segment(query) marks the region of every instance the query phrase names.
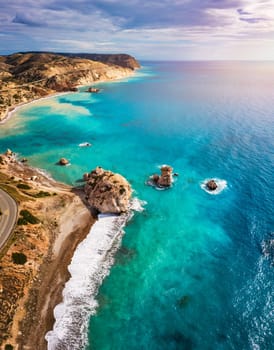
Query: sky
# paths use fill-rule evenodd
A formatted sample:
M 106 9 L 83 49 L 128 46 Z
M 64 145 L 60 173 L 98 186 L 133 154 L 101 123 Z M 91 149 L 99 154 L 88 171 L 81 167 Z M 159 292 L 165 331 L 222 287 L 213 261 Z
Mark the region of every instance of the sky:
M 128 53 L 139 59 L 180 60 L 274 60 L 274 0 L 132 0 L 0 0 L 0 54 L 8 54 L 20 51 L 46 51 L 69 52 L 109 53 Z

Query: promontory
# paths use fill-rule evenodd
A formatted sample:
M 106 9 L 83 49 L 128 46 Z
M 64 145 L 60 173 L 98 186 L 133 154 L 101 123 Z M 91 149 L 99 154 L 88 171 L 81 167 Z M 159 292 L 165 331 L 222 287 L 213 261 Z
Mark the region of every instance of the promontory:
M 106 81 L 123 78 L 132 75 L 135 69 L 140 67 L 139 63 L 132 56 L 125 54 L 86 54 L 38 52 L 28 52 L 24 53 L 17 53 L 5 56 L 0 56 L 0 121 L 4 119 L 16 106 L 57 92 L 77 91 L 77 86 L 91 84 L 95 82 Z

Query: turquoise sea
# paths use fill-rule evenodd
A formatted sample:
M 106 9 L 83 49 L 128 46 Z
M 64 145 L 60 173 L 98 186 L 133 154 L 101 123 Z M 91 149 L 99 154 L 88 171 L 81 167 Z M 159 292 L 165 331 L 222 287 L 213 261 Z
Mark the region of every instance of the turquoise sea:
M 262 255 L 262 242 L 274 236 L 274 179 L 273 175 L 274 153 L 274 62 L 142 62 L 143 66 L 132 79 L 98 85 L 103 89 L 98 95 L 81 92 L 50 98 L 24 107 L 4 125 L 0 126 L 0 152 L 10 148 L 22 157 L 27 157 L 31 165 L 44 169 L 57 179 L 70 184 L 77 184 L 83 173 L 89 171 L 98 165 L 124 175 L 130 182 L 135 191 L 134 195 L 145 202 L 144 211 L 136 213 L 127 225 L 121 246 L 116 255 L 114 265 L 99 290 L 97 314 L 90 318 L 87 350 L 171 350 L 175 349 L 186 350 L 267 350 L 274 349 L 274 309 L 273 264 Z M 144 184 L 150 175 L 158 171 L 161 164 L 170 164 L 179 175 L 170 190 L 159 191 Z M 223 191 L 213 196 L 202 189 L 203 180 L 211 177 L 222 180 Z M 68 158 L 72 165 L 61 168 L 55 164 L 62 156 Z M 92 147 L 78 147 L 83 141 L 92 143 Z

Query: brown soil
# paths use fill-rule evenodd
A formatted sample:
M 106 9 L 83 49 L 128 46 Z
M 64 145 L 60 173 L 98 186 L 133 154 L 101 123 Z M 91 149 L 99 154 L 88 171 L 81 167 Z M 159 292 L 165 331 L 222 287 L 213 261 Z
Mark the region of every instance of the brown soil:
M 69 273 L 67 269 L 77 245 L 85 238 L 95 220 L 85 202 L 82 190 L 72 188 L 48 178 L 35 170 L 14 160 L 14 158 L 2 155 L 2 163 L 0 167 L 0 186 L 12 194 L 18 202 L 19 211 L 24 208 L 41 221 L 37 224 L 30 224 L 17 225 L 12 236 L 7 243 L 0 256 L 0 348 L 4 349 L 6 344 L 11 344 L 15 349 L 42 350 L 48 348 L 45 339 L 45 334 L 52 329 L 54 322 L 53 309 L 62 299 L 62 291 L 65 283 L 69 278 Z M 23 264 L 16 264 L 13 259 L 13 253 L 19 253 L 25 255 L 28 260 Z M 42 190 L 48 194 L 41 198 L 34 197 Z M 23 189 L 18 184 L 29 184 L 30 189 Z M 35 180 L 29 180 L 36 176 Z

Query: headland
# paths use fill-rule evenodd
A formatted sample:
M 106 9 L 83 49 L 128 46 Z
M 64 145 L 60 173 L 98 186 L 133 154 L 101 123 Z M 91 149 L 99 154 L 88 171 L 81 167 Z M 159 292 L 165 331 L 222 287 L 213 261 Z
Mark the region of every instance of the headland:
M 1 311 L 0 315 L 1 337 L 1 345 L 10 344 L 16 349 L 34 349 L 34 345 L 40 349 L 46 349 L 46 344 L 43 335 L 53 326 L 53 308 L 61 301 L 63 285 L 69 277 L 67 269 L 76 246 L 83 240 L 95 220 L 88 208 L 84 203 L 84 195 L 82 191 L 57 182 L 47 176 L 40 171 L 32 168 L 23 163 L 18 161 L 12 156 L 1 155 L 0 182 L 0 187 L 11 195 L 17 201 L 19 217 L 14 231 L 1 252 L 0 261 L 1 270 L 0 283 L 1 288 L 0 297 Z
M 0 325 L 1 331 L 0 348 L 11 345 L 13 349 L 47 349 L 45 334 L 53 328 L 54 320 L 53 310 L 62 300 L 62 293 L 65 283 L 71 277 L 68 268 L 77 245 L 87 236 L 96 218 L 92 212 L 83 189 L 74 188 L 55 181 L 42 171 L 28 166 L 25 160 L 18 161 L 12 151 L 0 156 L 0 188 L 6 191 L 16 200 L 18 207 L 18 220 L 14 230 L 0 253 Z M 118 79 L 131 76 L 139 65 L 135 59 L 128 55 L 106 55 L 72 54 L 32 53 L 20 53 L 0 57 L 0 77 L 2 88 L 0 92 L 0 121 L 4 122 L 17 107 L 41 98 L 47 98 L 55 94 L 77 91 L 77 86 Z
M 61 53 L 39 52 L 27 52 L 25 53 L 16 53 L 5 56 L 0 56 L 0 81 L 1 85 L 0 96 L 0 122 L 5 121 L 16 107 L 47 96 L 61 93 L 77 91 L 78 86 L 91 84 L 106 81 L 110 81 L 127 77 L 134 74 L 134 70 L 140 67 L 139 63 L 132 56 L 124 54 L 77 54 Z

